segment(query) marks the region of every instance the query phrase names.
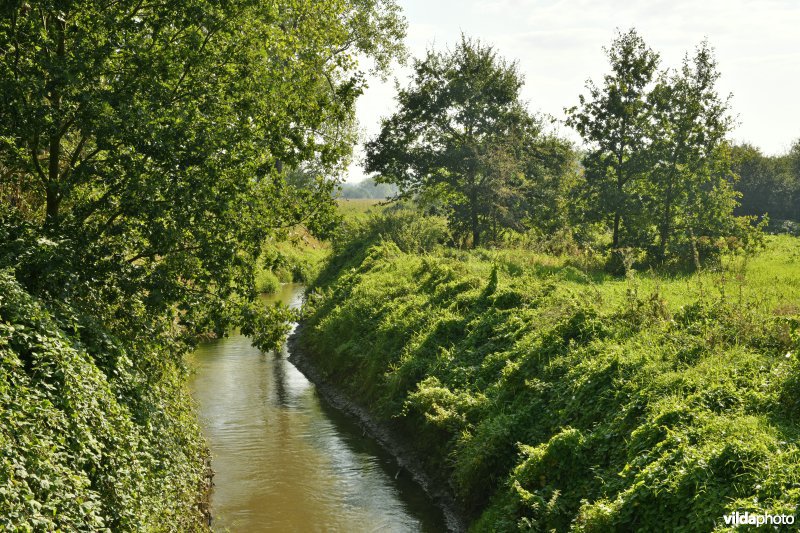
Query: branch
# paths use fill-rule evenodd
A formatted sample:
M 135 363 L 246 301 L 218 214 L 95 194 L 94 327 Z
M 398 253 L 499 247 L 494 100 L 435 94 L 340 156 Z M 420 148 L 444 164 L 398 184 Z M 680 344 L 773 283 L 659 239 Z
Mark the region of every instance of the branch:
M 37 174 L 41 181 L 43 185 L 47 186 L 48 180 L 41 166 L 39 161 L 37 152 L 39 143 L 39 133 L 37 132 L 34 136 L 34 140 L 31 146 L 30 151 L 33 164 Z
M 184 66 L 184 69 L 175 86 L 172 92 L 172 98 L 174 98 L 185 79 L 188 75 L 191 70 L 192 65 L 191 61 L 187 61 Z M 209 29 L 207 34 L 198 50 L 197 49 L 198 54 L 203 54 L 204 51 L 210 40 L 212 36 L 216 34 L 217 30 Z
M 186 246 L 169 250 L 165 252 L 153 251 L 146 252 L 142 252 L 131 258 L 124 260 L 128 263 L 132 263 L 140 259 L 148 258 L 161 257 L 165 257 L 171 254 L 197 250 L 202 247 L 199 245 L 194 245 L 192 246 Z

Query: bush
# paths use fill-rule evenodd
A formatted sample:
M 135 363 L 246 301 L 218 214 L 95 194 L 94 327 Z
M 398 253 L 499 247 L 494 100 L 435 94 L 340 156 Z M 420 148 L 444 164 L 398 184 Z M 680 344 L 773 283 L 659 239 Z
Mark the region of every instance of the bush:
M 280 287 L 280 281 L 276 275 L 270 270 L 261 268 L 256 272 L 255 283 L 255 288 L 257 292 L 262 293 L 269 293 L 269 294 L 277 292 Z
M 396 209 L 374 214 L 365 221 L 355 219 L 344 222 L 337 237 L 334 241 L 335 251 L 340 253 L 348 247 L 354 245 L 363 246 L 383 240 L 391 241 L 398 246 L 400 250 L 406 253 L 427 253 L 432 251 L 440 244 L 448 243 L 452 241 L 448 228 L 446 218 L 437 216 L 427 216 L 414 209 L 400 207 Z
M 204 449 L 184 383 L 185 372 L 178 366 L 159 360 L 164 354 L 136 352 L 102 331 L 83 332 L 82 342 L 74 338 L 75 329 L 64 329 L 61 322 L 79 323 L 78 317 L 56 316 L 48 307 L 25 292 L 8 272 L 0 272 L 0 529 L 12 531 L 143 530 L 200 530 L 204 519 L 198 505 L 204 480 Z M 102 371 L 84 343 L 91 338 L 98 338 L 98 351 L 119 353 L 113 379 Z M 149 378 L 138 370 L 147 364 L 159 364 L 162 374 L 157 378 Z

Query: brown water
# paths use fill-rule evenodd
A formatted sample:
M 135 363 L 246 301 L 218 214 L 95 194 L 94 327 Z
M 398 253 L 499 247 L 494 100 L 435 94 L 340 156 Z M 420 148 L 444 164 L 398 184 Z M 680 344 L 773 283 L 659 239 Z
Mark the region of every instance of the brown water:
M 445 529 L 441 513 L 418 487 L 375 442 L 364 436 L 358 425 L 323 403 L 312 384 L 288 361 L 286 348 L 279 354 L 261 354 L 245 336 L 234 335 L 200 346 L 192 358 L 196 371 L 192 385 L 193 395 L 199 405 L 201 422 L 211 450 L 215 484 L 211 499 L 212 525 L 216 531 L 441 531 Z M 266 300 L 278 299 L 295 307 L 301 303 L 303 287 L 299 285 L 284 285 L 280 293 Z

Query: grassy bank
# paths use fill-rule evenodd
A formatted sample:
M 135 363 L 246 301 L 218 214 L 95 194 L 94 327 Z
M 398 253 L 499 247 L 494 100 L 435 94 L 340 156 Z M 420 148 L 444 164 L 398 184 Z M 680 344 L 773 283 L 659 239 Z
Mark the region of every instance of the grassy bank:
M 353 199 L 339 198 L 336 203 L 338 214 L 341 218 L 341 223 L 337 234 L 330 240 L 321 240 L 313 236 L 308 230 L 301 226 L 294 227 L 282 238 L 268 241 L 263 245 L 255 280 L 256 290 L 261 293 L 275 293 L 282 283 L 312 283 L 320 273 L 326 260 L 331 252 L 331 241 L 349 238 L 349 231 L 364 224 L 371 218 L 384 210 L 384 201 L 379 199 Z
M 261 293 L 273 293 L 277 291 L 281 283 L 309 283 L 315 279 L 330 251 L 330 246 L 326 243 L 317 239 L 303 228 L 295 228 L 288 234 L 287 238 L 277 241 L 270 241 L 264 244 L 255 279 L 256 290 Z
M 323 373 L 378 416 L 407 434 L 430 470 L 449 485 L 468 511 L 475 530 L 549 529 L 598 531 L 663 530 L 705 531 L 724 528 L 723 515 L 735 511 L 796 514 L 800 495 L 800 362 L 800 239 L 770 236 L 766 250 L 755 258 L 726 258 L 722 268 L 700 274 L 663 276 L 651 272 L 633 273 L 626 278 L 611 277 L 575 258 L 548 256 L 522 250 L 464 252 L 408 243 L 406 229 L 383 230 L 363 233 L 335 256 L 320 277 L 310 302 L 300 343 Z

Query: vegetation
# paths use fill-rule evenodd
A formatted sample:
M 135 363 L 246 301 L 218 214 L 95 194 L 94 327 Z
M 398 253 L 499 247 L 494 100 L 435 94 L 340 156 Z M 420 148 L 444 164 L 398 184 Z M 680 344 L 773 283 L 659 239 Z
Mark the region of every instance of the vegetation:
M 701 262 L 716 257 L 730 247 L 750 247 L 755 240 L 754 219 L 734 216 L 737 197 L 731 147 L 727 140 L 732 124 L 728 100 L 719 96 L 716 86 L 719 76 L 712 48 L 705 42 L 675 70 L 660 70 L 660 58 L 634 30 L 619 34 L 607 51 L 611 69 L 600 87 L 589 81 L 588 96 L 580 96 L 580 105 L 568 110 L 567 124 L 579 131 L 587 147 L 580 160 L 567 142 L 545 132 L 543 119 L 530 114 L 518 96 L 523 81 L 515 65 L 498 57 L 492 47 L 463 37 L 454 50 L 443 53 L 431 51 L 414 65 L 414 77 L 409 87 L 398 91 L 398 112 L 383 121 L 381 133 L 367 144 L 366 170 L 378 173 L 376 181 L 397 184 L 403 198 L 412 198 L 427 211 L 446 216 L 455 242 L 475 247 L 483 243 L 502 243 L 515 233 L 568 234 L 582 245 L 614 249 L 609 266 L 612 271 L 624 271 L 624 254 L 635 255 L 637 263 L 701 267 Z M 606 230 L 611 237 L 608 243 L 602 239 Z
M 636 204 L 637 190 L 650 167 L 646 147 L 648 143 L 647 133 L 651 114 L 646 91 L 655 79 L 659 58 L 634 31 L 618 36 L 607 53 L 613 72 L 605 77 L 603 87 L 599 88 L 589 81 L 588 88 L 592 100 L 580 96 L 581 108 L 571 109 L 570 123 L 593 146 L 585 159 L 587 189 L 593 206 L 585 215 L 590 218 L 612 218 L 612 246 L 617 249 L 622 243 L 620 234 L 623 223 L 635 227 L 632 219 L 643 210 Z
M 735 186 L 742 196 L 736 211 L 744 215 L 757 216 L 769 216 L 771 228 L 776 231 L 793 232 L 800 235 L 800 140 L 797 140 L 788 153 L 776 156 L 765 156 L 759 149 L 747 144 L 733 147 L 734 170 L 739 178 Z
M 201 335 L 222 334 L 237 324 L 266 350 L 285 334 L 286 309 L 264 309 L 255 303 L 255 271 L 266 265 L 282 276 L 276 242 L 298 223 L 324 238 L 336 222 L 332 192 L 352 150 L 355 100 L 366 85 L 357 58 L 371 58 L 377 72 L 385 72 L 392 58 L 401 57 L 405 24 L 393 0 L 296 1 L 124 0 L 118 2 L 84 1 L 4 2 L 0 10 L 0 295 L 0 448 L 0 529 L 31 531 L 104 530 L 192 530 L 206 527 L 198 506 L 207 491 L 203 447 L 184 382 L 183 357 Z
M 528 112 L 520 99 L 519 92 L 523 82 L 516 66 L 499 58 L 493 48 L 463 37 L 453 50 L 443 54 L 429 50 L 424 59 L 415 61 L 412 85 L 398 93 L 399 111 L 383 121 L 381 134 L 366 145 L 367 155 L 366 170 L 379 173 L 376 181 L 396 184 L 404 197 L 417 196 L 439 205 L 447 217 L 455 236 L 468 235 L 474 248 L 480 244 L 487 233 L 495 240 L 503 228 L 522 229 L 525 219 L 539 214 L 538 207 L 550 205 L 552 191 L 556 191 L 571 159 L 569 146 L 558 139 L 544 134 L 542 121 Z
M 260 293 L 272 293 L 276 291 L 281 283 L 309 283 L 314 280 L 328 255 L 330 250 L 329 244 L 316 238 L 306 228 L 298 227 L 289 231 L 287 236 L 277 241 L 269 241 L 264 243 L 255 276 L 255 282 L 256 290 Z
M 693 261 L 695 268 L 701 267 L 698 241 L 733 236 L 745 242 L 748 220 L 736 220 L 733 214 L 736 195 L 731 184 L 733 180 L 729 146 L 726 139 L 732 125 L 728 101 L 720 98 L 715 85 L 719 77 L 712 49 L 704 41 L 692 57 L 685 57 L 680 71 L 658 73 L 659 58 L 634 30 L 619 35 L 607 52 L 612 69 L 601 88 L 589 83 L 590 98 L 581 97 L 581 105 L 571 109 L 568 123 L 575 127 L 590 147 L 584 162 L 586 183 L 581 194 L 585 201 L 580 217 L 589 221 L 606 223 L 612 233 L 611 248 L 638 248 L 660 261 L 671 258 Z
M 341 186 L 341 197 L 345 199 L 378 199 L 383 200 L 391 198 L 397 195 L 398 191 L 397 187 L 391 184 L 383 183 L 377 183 L 373 178 L 368 178 L 358 183 L 346 183 Z
M 300 343 L 327 376 L 382 419 L 409 437 L 427 466 L 462 499 L 476 531 L 536 530 L 641 531 L 724 529 L 723 514 L 735 511 L 797 514 L 800 478 L 798 358 L 800 351 L 800 282 L 796 270 L 800 241 L 790 236 L 769 237 L 766 250 L 757 256 L 726 254 L 719 269 L 675 276 L 630 270 L 626 278 L 613 277 L 600 268 L 604 260 L 552 255 L 521 249 L 459 251 L 424 241 L 408 242 L 410 224 L 427 225 L 433 233 L 440 221 L 388 214 L 375 220 L 334 257 L 310 294 Z
M 166 527 L 183 531 L 199 529 L 206 519 L 197 494 L 207 489 L 204 468 L 205 451 L 191 406 L 186 400 L 185 371 L 169 346 L 152 345 L 139 350 L 111 334 L 91 316 L 71 314 L 66 306 L 55 310 L 28 294 L 6 269 L 0 273 L 0 457 L 0 529 L 11 531 L 162 530 Z
M 289 281 L 312 283 L 301 342 L 325 373 L 385 420 L 406 432 L 432 472 L 454 489 L 478 530 L 660 530 L 667 524 L 688 530 L 721 529 L 720 516 L 735 510 L 796 514 L 800 493 L 800 287 L 796 269 L 800 245 L 791 235 L 763 237 L 768 214 L 794 232 L 800 219 L 800 144 L 784 156 L 766 157 L 750 146 L 731 146 L 729 102 L 715 89 L 720 72 L 706 42 L 676 70 L 660 70 L 660 59 L 634 30 L 619 35 L 607 51 L 612 71 L 569 111 L 569 122 L 587 143 L 582 153 L 547 130 L 547 118 L 533 114 L 521 99 L 522 74 L 489 45 L 463 37 L 455 48 L 414 61 L 412 82 L 398 93 L 398 110 L 367 145 L 367 171 L 379 173 L 373 181 L 341 187 L 343 196 L 369 198 L 337 202 L 336 194 L 355 139 L 355 102 L 366 86 L 365 58 L 383 75 L 393 59 L 402 59 L 405 25 L 395 0 L 120 0 L 7 1 L 0 13 L 0 529 L 28 531 L 206 529 L 207 458 L 185 385 L 184 357 L 200 338 L 238 327 L 263 351 L 279 347 L 297 313 L 280 306 L 264 308 L 256 295 Z

